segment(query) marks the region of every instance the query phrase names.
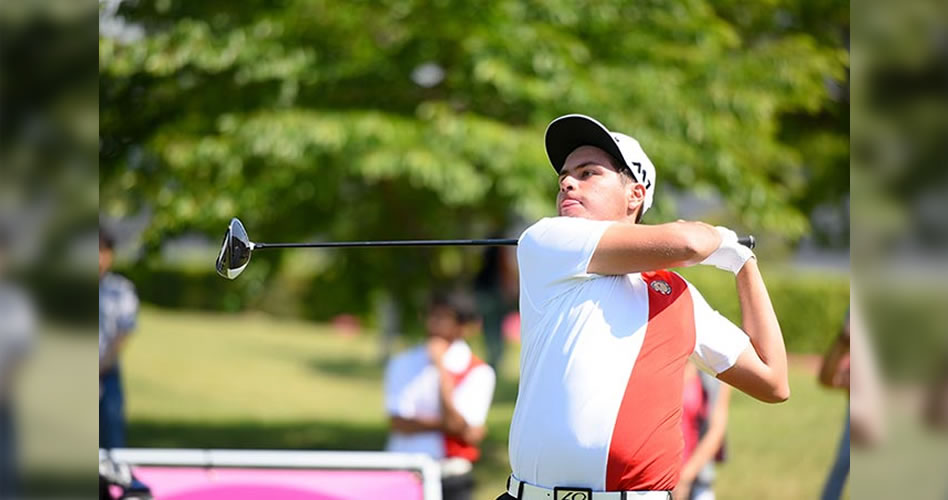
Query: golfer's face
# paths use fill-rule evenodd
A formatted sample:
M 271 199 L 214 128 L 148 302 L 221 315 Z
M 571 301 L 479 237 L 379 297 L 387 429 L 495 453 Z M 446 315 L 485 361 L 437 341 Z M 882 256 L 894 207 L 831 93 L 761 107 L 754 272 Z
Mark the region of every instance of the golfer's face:
M 600 149 L 589 146 L 582 146 L 574 151 L 567 157 L 559 179 L 559 189 L 557 199 L 557 209 L 560 216 L 578 217 L 597 220 L 618 220 L 627 216 L 628 196 L 628 184 L 624 182 L 619 173 L 612 165 L 612 161 L 609 155 Z

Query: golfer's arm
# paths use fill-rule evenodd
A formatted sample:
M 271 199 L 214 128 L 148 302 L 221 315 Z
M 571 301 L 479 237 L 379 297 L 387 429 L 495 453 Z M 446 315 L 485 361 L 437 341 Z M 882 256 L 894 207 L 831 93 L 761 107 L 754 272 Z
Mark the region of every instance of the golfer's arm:
M 700 440 L 692 454 L 683 467 L 681 473 L 682 479 L 693 481 L 704 465 L 711 461 L 723 443 L 726 432 L 730 394 L 730 387 L 721 383 L 711 414 L 708 428 Z
M 588 272 L 605 275 L 625 274 L 694 265 L 704 260 L 720 246 L 720 235 L 712 226 L 698 222 L 679 221 L 660 225 L 643 225 L 618 222 L 610 226 L 603 235 L 587 268 Z
M 734 366 L 718 374 L 719 379 L 761 401 L 774 403 L 788 400 L 790 393 L 788 378 L 786 352 L 779 324 L 757 264 L 756 259 L 749 259 L 737 275 L 737 286 L 742 315 L 742 325 L 752 344 L 739 357 Z

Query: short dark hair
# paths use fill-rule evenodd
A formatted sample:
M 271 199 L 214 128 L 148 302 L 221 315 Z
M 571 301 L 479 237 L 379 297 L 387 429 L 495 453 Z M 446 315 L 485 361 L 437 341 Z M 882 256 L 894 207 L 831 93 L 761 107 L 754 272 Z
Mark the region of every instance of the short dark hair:
M 115 239 L 113 234 L 106 228 L 100 226 L 99 231 L 99 246 L 108 250 L 113 251 L 115 246 Z
M 442 307 L 448 309 L 455 315 L 458 322 L 463 323 L 470 323 L 478 318 L 476 303 L 471 295 L 460 291 L 446 291 L 440 290 L 433 293 L 429 301 L 428 306 L 429 310 Z

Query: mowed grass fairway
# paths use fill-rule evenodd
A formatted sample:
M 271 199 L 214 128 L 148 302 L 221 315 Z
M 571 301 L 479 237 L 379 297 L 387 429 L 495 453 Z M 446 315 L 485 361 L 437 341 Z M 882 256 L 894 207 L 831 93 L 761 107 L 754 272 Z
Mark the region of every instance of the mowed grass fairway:
M 133 447 L 324 449 L 382 450 L 387 434 L 382 391 L 383 367 L 378 363 L 379 339 L 371 333 L 345 338 L 324 325 L 275 319 L 260 314 L 226 315 L 145 309 L 141 313 L 138 330 L 128 345 L 123 364 L 129 422 L 129 444 Z M 720 470 L 717 488 L 719 498 L 816 499 L 837 444 L 846 403 L 844 395 L 819 389 L 810 370 L 795 365 L 791 374 L 793 395 L 789 403 L 770 407 L 738 394 L 733 398 L 728 439 L 729 460 Z M 476 466 L 479 481 L 476 499 L 492 499 L 502 492 L 508 470 L 506 449 L 507 433 L 517 393 L 518 349 L 512 345 L 500 370 L 482 461 Z M 475 351 L 483 352 L 481 343 L 474 339 Z

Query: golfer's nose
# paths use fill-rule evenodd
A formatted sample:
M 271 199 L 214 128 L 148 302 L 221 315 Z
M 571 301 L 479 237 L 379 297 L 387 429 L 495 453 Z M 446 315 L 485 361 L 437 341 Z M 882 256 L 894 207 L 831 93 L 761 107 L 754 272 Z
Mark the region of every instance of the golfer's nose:
M 566 175 L 561 178 L 559 182 L 560 186 L 560 191 L 565 193 L 566 192 L 571 191 L 576 189 L 576 180 L 572 175 Z

